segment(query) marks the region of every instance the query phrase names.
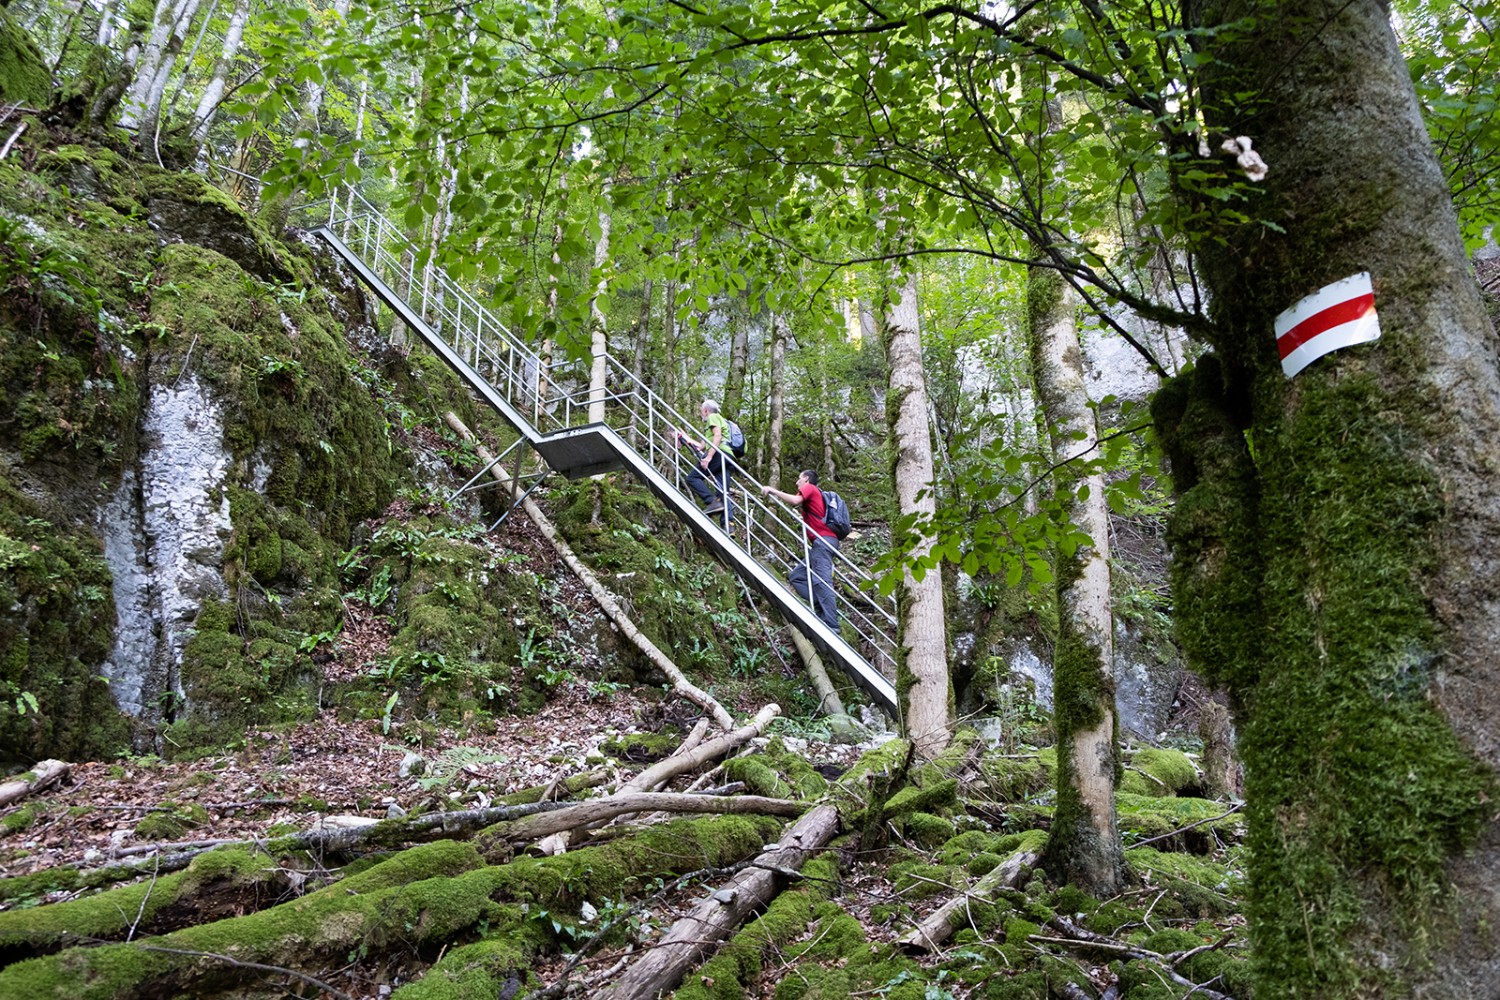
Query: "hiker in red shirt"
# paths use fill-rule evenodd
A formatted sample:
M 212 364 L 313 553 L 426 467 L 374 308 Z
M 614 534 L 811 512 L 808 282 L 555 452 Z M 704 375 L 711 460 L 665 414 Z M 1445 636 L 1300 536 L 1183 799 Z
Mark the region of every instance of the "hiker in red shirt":
M 799 562 L 791 568 L 789 578 L 794 590 L 805 599 L 811 600 L 818 618 L 835 633 L 839 633 L 838 615 L 832 578 L 834 553 L 840 549 L 836 533 L 825 523 L 826 507 L 816 471 L 808 469 L 799 473 L 795 495 L 769 486 L 762 488 L 765 495 L 773 495 L 800 509 L 807 534 L 812 581 L 810 599 L 809 594 L 807 562 Z

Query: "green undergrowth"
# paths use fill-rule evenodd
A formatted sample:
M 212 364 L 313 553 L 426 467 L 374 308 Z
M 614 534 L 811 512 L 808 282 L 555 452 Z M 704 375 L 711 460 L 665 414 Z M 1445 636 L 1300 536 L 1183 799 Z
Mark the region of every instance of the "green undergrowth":
M 643 486 L 618 476 L 603 481 L 585 480 L 558 486 L 548 502 L 559 530 L 611 590 L 622 597 L 636 626 L 699 683 L 708 685 L 721 699 L 747 710 L 773 700 L 790 716 L 810 715 L 817 706 L 798 670 L 788 675 L 773 656 L 754 616 L 746 610 L 736 581 Z M 620 650 L 626 662 L 648 677 L 656 673 L 632 647 Z
M 378 714 L 383 702 L 396 695 L 391 714 L 397 719 L 424 718 L 471 724 L 496 714 L 535 711 L 553 686 L 575 679 L 574 665 L 581 659 L 566 607 L 559 604 L 561 566 L 541 564 L 511 552 L 472 521 L 446 512 L 433 503 L 373 522 L 359 533 L 363 540 L 341 557 L 345 592 L 387 619 L 394 631 L 389 650 L 370 667 L 366 677 L 339 695 L 344 704 L 366 714 Z
M 783 825 L 772 819 L 717 817 L 680 821 L 649 829 L 631 841 L 584 848 L 551 858 L 522 857 L 498 866 L 485 866 L 473 845 L 444 841 L 407 850 L 335 884 L 279 906 L 126 944 L 113 944 L 21 961 L 0 971 L 0 994 L 105 998 L 170 992 L 203 994 L 245 984 L 243 968 L 197 961 L 189 952 L 231 953 L 249 960 L 298 964 L 345 959 L 351 950 L 361 955 L 414 954 L 433 960 L 449 947 L 490 940 L 490 946 L 465 953 L 463 976 L 524 960 L 542 947 L 557 948 L 581 937 L 578 910 L 585 899 L 600 908 L 641 884 L 732 864 L 757 852 Z M 454 995 L 417 991 L 414 995 Z

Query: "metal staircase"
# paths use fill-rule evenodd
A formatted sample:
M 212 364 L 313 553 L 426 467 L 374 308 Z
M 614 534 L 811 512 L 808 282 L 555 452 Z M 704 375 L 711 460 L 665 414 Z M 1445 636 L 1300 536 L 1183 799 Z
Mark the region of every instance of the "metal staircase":
M 733 522 L 705 515 L 683 485 L 697 457 L 674 442 L 676 429 L 701 439 L 698 424 L 669 406 L 614 358 L 607 355 L 604 393 L 590 392 L 587 366 L 571 360 L 548 364 L 437 266 L 416 264 L 422 256 L 402 232 L 356 193 L 346 191 L 318 208 L 320 222 L 310 230 L 345 260 L 373 294 L 465 380 L 554 471 L 572 479 L 618 470 L 629 470 L 731 568 L 805 634 L 824 657 L 841 667 L 890 717 L 900 719 L 894 684 L 897 621 L 893 600 L 880 597 L 870 576 L 840 553 L 833 567 L 843 633 L 830 629 L 817 618 L 807 601 L 785 582 L 790 566 L 807 558 L 807 544 L 798 513 L 778 500 L 765 500 L 755 479 L 730 457 Z

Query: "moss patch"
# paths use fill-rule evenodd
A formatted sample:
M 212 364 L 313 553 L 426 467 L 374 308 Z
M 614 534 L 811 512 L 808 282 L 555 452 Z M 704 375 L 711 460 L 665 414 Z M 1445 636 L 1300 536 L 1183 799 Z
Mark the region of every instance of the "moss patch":
M 0 9 L 0 98 L 7 102 L 25 104 L 35 108 L 45 108 L 49 102 L 51 91 L 51 77 L 41 52 L 21 27 L 14 23 L 7 10 Z

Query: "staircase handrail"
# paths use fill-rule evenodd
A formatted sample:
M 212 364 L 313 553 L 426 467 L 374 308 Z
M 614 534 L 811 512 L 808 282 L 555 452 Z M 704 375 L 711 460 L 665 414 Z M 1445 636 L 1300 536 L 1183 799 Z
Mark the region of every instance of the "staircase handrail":
M 663 425 L 693 433 L 694 421 L 666 402 L 619 360 L 605 352 L 606 392 L 603 400 L 593 393 L 584 372 L 575 384 L 558 379 L 561 373 L 581 368 L 587 359 L 548 360 L 508 328 L 475 296 L 434 263 L 407 235 L 356 191 L 345 189 L 334 194 L 324 206 L 309 206 L 306 211 L 326 212 L 326 223 L 376 271 L 395 276 L 405 299 L 441 339 L 493 385 L 529 423 L 530 433 L 538 437 L 587 424 L 591 407 L 602 404 L 608 425 L 638 448 L 643 437 L 648 461 L 659 467 L 670 464 L 674 486 L 681 492 L 687 465 L 679 447 L 667 448 Z M 768 557 L 785 568 L 808 558 L 806 532 L 796 511 L 779 500 L 767 501 L 760 492 L 760 482 L 725 449 L 720 454 L 740 480 L 756 486 L 735 496 L 742 514 L 734 537 L 752 557 L 764 563 Z M 842 586 L 842 615 L 877 660 L 894 667 L 896 620 L 893 600 L 880 597 L 873 578 L 841 551 L 836 553 L 835 583 Z M 607 414 L 624 412 L 624 427 L 612 425 Z

